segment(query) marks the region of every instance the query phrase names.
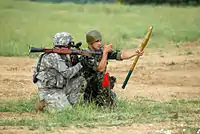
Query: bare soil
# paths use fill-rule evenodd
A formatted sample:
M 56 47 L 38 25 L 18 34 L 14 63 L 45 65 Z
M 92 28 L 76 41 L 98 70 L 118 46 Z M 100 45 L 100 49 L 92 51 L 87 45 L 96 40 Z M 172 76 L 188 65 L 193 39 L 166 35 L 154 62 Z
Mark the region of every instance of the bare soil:
M 162 101 L 167 101 L 173 99 L 200 99 L 200 40 L 193 42 L 188 42 L 181 46 L 177 46 L 177 48 L 155 49 L 145 49 L 145 53 L 139 60 L 124 90 L 121 87 L 134 60 L 134 58 L 130 60 L 120 61 L 110 61 L 108 67 L 108 72 L 112 75 L 117 76 L 117 82 L 114 90 L 117 94 L 119 98 L 126 98 L 131 100 L 138 96 L 145 97 L 155 100 Z M 0 99 L 15 99 L 28 98 L 37 92 L 36 86 L 32 82 L 32 75 L 33 67 L 36 61 L 36 58 L 24 57 L 0 57 Z M 103 134 L 116 133 L 120 134 L 125 133 L 160 133 L 161 129 L 173 126 L 177 126 L 184 125 L 184 123 L 176 122 L 163 122 L 165 123 L 145 124 L 133 124 L 130 126 L 124 126 L 104 127 L 100 126 L 96 128 L 80 128 L 70 127 L 60 128 L 56 128 L 52 131 L 47 133 L 68 133 L 73 134 L 75 133 L 86 134 L 98 133 Z M 26 127 L 20 127 L 0 126 L 0 134 L 7 133 L 40 133 L 46 131 L 41 129 L 37 130 L 30 130 Z M 17 113 L 0 113 L 0 117 L 7 116 L 13 116 L 13 114 L 17 116 Z M 29 116 L 26 112 L 24 116 Z M 32 116 L 38 116 L 36 115 L 29 115 Z M 176 130 L 177 133 L 180 130 Z

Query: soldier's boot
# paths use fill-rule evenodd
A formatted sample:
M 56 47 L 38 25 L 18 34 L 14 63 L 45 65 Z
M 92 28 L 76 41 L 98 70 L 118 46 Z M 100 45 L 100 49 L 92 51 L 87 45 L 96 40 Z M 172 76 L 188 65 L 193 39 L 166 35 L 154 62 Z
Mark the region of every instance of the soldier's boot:
M 42 113 L 44 110 L 44 108 L 46 104 L 44 100 L 41 100 L 40 102 L 39 98 L 36 102 L 35 107 L 34 108 L 37 113 L 41 111 Z

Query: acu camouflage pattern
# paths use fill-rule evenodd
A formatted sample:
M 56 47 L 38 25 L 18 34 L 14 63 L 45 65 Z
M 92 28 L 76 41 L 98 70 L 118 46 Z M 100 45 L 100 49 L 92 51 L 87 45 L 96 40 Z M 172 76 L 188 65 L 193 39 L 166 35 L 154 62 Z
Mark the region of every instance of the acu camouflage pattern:
M 63 46 L 67 45 L 71 42 L 73 38 L 72 37 L 69 33 L 65 32 L 60 32 L 62 33 L 56 33 L 53 38 L 53 42 L 54 46 Z
M 33 76 L 36 80 L 35 82 L 37 86 L 38 87 L 40 100 L 44 100 L 46 104 L 46 108 L 51 111 L 51 110 L 55 109 L 60 110 L 66 107 L 70 108 L 72 104 L 77 104 L 80 96 L 80 92 L 82 85 L 83 77 L 79 75 L 81 74 L 78 72 L 82 69 L 82 65 L 79 63 L 75 64 L 77 65 L 72 66 L 71 59 L 69 55 L 60 55 L 56 53 L 43 53 L 45 54 L 41 54 L 34 68 L 34 71 Z
M 113 76 L 109 76 L 110 84 L 110 86 L 108 87 L 102 87 L 102 83 L 105 72 L 106 71 L 102 72 L 97 71 L 97 67 L 102 57 L 102 55 L 92 55 L 92 57 L 83 56 L 81 57 L 82 59 L 80 60 L 84 60 L 87 64 L 86 63 L 87 67 L 84 67 L 84 78 L 86 79 L 87 83 L 86 90 L 85 88 L 84 95 L 84 100 L 87 102 L 95 102 L 97 105 L 102 106 L 109 106 L 114 104 L 115 103 L 116 95 L 111 89 L 113 89 L 114 85 L 115 81 L 116 83 L 116 78 Z M 110 52 L 109 51 L 108 58 L 109 59 L 121 60 L 121 52 L 118 50 Z M 93 51 L 88 48 L 87 52 L 88 51 Z M 100 51 L 102 51 L 101 49 Z

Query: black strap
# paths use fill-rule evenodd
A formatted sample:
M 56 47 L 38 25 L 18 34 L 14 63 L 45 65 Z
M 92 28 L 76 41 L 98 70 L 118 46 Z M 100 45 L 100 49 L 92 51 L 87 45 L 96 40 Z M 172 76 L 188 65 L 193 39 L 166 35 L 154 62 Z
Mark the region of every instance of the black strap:
M 37 65 L 36 70 L 36 74 L 33 75 L 33 83 L 36 83 L 37 82 L 37 78 L 36 78 L 40 69 L 41 62 L 42 58 L 46 53 L 44 53 L 40 55 Z
M 41 55 L 38 62 L 36 70 L 38 73 L 40 68 L 42 57 L 45 56 L 43 55 L 47 53 L 44 53 L 42 54 Z

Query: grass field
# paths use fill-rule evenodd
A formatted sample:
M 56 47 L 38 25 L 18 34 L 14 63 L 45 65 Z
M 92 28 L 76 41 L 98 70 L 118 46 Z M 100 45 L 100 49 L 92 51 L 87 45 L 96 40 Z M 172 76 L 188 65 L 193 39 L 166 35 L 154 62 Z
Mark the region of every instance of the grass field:
M 15 102 L 9 101 L 0 101 L 0 112 L 18 113 L 24 113 L 26 112 L 30 114 L 24 115 L 22 114 L 21 117 L 15 118 L 9 117 L 11 118 L 1 118 L 0 125 L 15 126 L 28 126 L 31 128 L 37 128 L 41 125 L 47 129 L 58 126 L 67 126 L 74 125 L 78 127 L 82 127 L 85 126 L 89 127 L 106 126 L 115 126 L 126 125 L 136 123 L 151 123 L 171 121 L 185 122 L 189 125 L 193 122 L 200 122 L 199 116 L 200 110 L 196 108 L 200 107 L 200 100 L 173 100 L 165 102 L 161 102 L 145 98 L 138 97 L 134 101 L 124 100 L 119 100 L 118 104 L 116 108 L 110 110 L 109 108 L 105 109 L 99 108 L 93 105 L 79 105 L 71 109 L 67 109 L 61 112 L 50 113 L 52 114 L 46 113 L 40 114 L 37 119 L 34 115 L 35 111 L 34 113 L 33 106 L 34 108 L 35 96 L 30 99 L 23 100 L 13 101 Z M 195 129 L 195 127 L 192 128 Z
M 153 26 L 154 28 L 150 43 L 149 43 L 148 47 L 162 47 L 178 45 L 186 41 L 196 40 L 200 35 L 200 18 L 198 12 L 200 12 L 200 7 L 181 7 L 159 6 L 142 5 L 140 6 L 127 6 L 115 4 L 93 4 L 81 5 L 70 3 L 57 4 L 47 3 L 42 3 L 30 2 L 26 0 L 8 0 L 4 1 L 0 1 L 0 30 L 1 28 L 0 37 L 0 55 L 5 55 L 9 56 L 16 55 L 28 55 L 28 45 L 40 47 L 52 47 L 52 38 L 55 33 L 65 31 L 70 32 L 73 36 L 75 41 L 83 41 L 83 49 L 87 46 L 85 42 L 85 35 L 88 30 L 93 29 L 97 29 L 101 31 L 103 35 L 103 40 L 108 43 L 113 43 L 114 49 L 131 48 L 138 47 L 140 38 L 143 38 L 149 26 Z

